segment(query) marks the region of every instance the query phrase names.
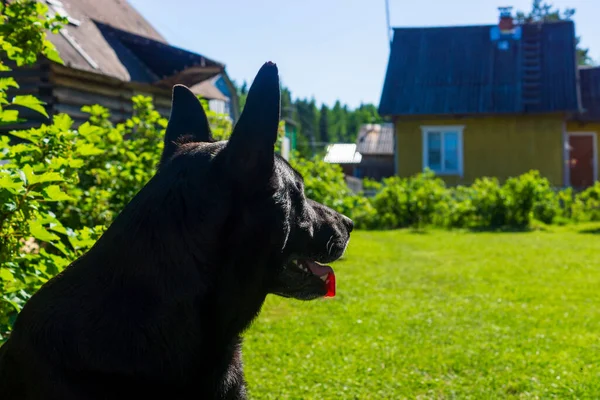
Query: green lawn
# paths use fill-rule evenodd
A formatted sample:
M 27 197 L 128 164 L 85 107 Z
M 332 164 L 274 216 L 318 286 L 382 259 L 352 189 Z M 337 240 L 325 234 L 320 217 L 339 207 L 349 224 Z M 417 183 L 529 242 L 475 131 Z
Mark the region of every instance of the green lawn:
M 600 231 L 583 233 L 579 227 L 529 233 L 391 232 L 355 232 L 344 260 L 335 263 L 338 291 L 336 298 L 305 302 L 269 297 L 261 315 L 246 335 L 244 351 L 245 370 L 252 399 L 370 399 L 433 398 L 437 399 L 542 398 L 600 398 Z M 599 226 L 586 226 L 591 232 Z

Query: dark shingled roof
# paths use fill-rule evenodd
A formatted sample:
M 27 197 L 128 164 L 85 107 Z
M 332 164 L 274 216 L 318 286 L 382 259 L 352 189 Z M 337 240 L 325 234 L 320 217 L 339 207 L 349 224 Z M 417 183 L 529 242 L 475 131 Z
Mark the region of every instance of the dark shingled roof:
M 509 41 L 510 47 L 506 50 L 499 49 L 497 43 L 491 40 L 491 30 L 494 26 L 476 26 L 421 28 L 399 28 L 395 30 L 379 111 L 383 115 L 408 115 L 487 114 L 533 112 L 579 111 L 577 91 L 574 24 L 570 21 L 550 23 L 522 25 L 522 38 Z M 523 55 L 531 46 L 533 40 L 533 47 L 539 49 L 539 64 L 534 66 L 537 76 L 534 83 L 538 92 L 535 105 L 527 105 L 523 98 L 525 74 L 531 78 L 531 67 L 525 63 Z
M 362 125 L 359 131 L 357 139 L 357 151 L 363 155 L 393 155 L 394 151 L 394 126 L 390 123 L 385 124 L 366 124 Z
M 210 78 L 216 75 L 224 69 L 224 65 L 198 54 L 172 46 L 159 41 L 144 37 L 95 21 L 100 31 L 119 57 L 124 66 L 130 71 L 131 80 L 146 83 L 164 83 L 169 86 L 175 83 L 181 83 L 190 86 L 196 83 Z
M 580 70 L 580 81 L 582 105 L 584 110 L 578 119 L 590 121 L 600 121 L 600 67 L 582 67 Z
M 169 45 L 163 37 L 125 0 L 44 0 L 50 7 L 51 12 L 57 12 L 61 9 L 78 23 L 65 26 L 64 32 L 57 34 L 49 34 L 49 38 L 57 48 L 61 57 L 67 66 L 76 69 L 113 77 L 125 82 L 136 82 L 163 85 L 167 87 L 176 82 L 190 86 L 223 72 L 225 66 L 200 55 Z

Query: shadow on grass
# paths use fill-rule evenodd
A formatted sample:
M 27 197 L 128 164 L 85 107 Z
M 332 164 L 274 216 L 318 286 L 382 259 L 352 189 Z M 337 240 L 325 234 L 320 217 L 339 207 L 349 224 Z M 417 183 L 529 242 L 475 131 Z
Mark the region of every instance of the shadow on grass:
M 547 229 L 542 227 L 500 227 L 496 228 L 482 227 L 477 227 L 473 228 L 469 228 L 467 232 L 476 233 L 529 233 L 539 231 L 547 231 Z
M 600 228 L 590 228 L 592 229 L 587 229 L 579 230 L 578 233 L 585 234 L 600 234 Z

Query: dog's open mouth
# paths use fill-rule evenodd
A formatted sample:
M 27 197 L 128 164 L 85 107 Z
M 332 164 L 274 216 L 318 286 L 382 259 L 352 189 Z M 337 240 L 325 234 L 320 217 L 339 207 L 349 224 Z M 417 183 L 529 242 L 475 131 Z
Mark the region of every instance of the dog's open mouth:
M 291 263 L 304 273 L 313 275 L 317 277 L 324 282 L 327 289 L 327 292 L 324 297 L 335 297 L 335 275 L 334 271 L 331 267 L 326 265 L 322 265 L 315 261 L 303 259 L 294 261 Z

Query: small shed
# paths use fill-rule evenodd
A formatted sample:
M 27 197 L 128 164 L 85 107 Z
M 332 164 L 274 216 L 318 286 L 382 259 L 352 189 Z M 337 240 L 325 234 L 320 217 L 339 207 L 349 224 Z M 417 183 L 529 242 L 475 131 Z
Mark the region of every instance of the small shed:
M 353 177 L 355 168 L 362 161 L 362 155 L 357 150 L 357 145 L 353 143 L 335 143 L 327 146 L 326 153 L 324 160 L 325 162 L 340 165 L 345 175 Z
M 362 159 L 355 171 L 355 176 L 361 178 L 369 178 L 379 180 L 394 175 L 394 127 L 392 123 L 386 123 L 384 124 L 366 124 L 362 125 L 357 137 L 357 151 L 362 155 Z

